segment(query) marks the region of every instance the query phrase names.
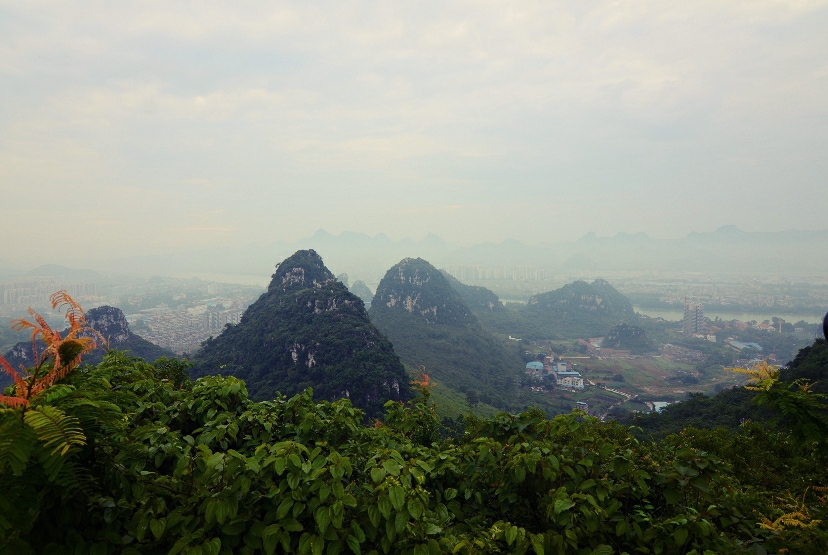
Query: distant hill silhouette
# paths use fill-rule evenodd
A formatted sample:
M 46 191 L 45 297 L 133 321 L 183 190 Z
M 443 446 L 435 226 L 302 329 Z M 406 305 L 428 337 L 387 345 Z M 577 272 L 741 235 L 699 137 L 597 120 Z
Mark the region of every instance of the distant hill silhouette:
M 464 284 L 443 270 L 441 272 L 455 291 L 459 294 L 468 307 L 475 313 L 479 311 L 486 312 L 502 312 L 505 310 L 503 304 L 495 293 L 484 287 Z
M 277 265 L 267 291 L 246 310 L 239 324 L 227 327 L 218 337 L 207 341 L 193 359 L 197 366 L 190 372 L 195 377 L 210 374 L 231 374 L 245 380 L 252 397 L 260 399 L 273 398 L 278 392 L 293 395 L 313 386 L 315 396 L 324 399 L 349 398 L 353 404 L 374 416 L 383 414 L 383 404 L 390 399 L 407 399 L 410 395 L 407 375 L 387 338 L 370 322 L 362 301 L 335 278 L 314 250 L 300 250 Z
M 532 296 L 526 305 L 509 304 L 504 312 L 488 312 L 484 310 L 474 310 L 484 325 L 493 332 L 531 339 L 563 339 L 603 335 L 609 332 L 612 327 L 623 322 L 637 322 L 638 318 L 629 300 L 615 289 L 606 280 L 598 279 L 591 283 L 576 281 L 555 290 Z
M 480 392 L 483 402 L 502 408 L 508 408 L 514 396 L 516 377 L 522 374 L 524 364 L 516 348 L 509 349 L 484 329 L 458 292 L 451 285 L 444 275 L 425 260 L 406 258 L 388 270 L 378 287 L 370 308 L 371 318 L 378 328 L 389 337 L 397 353 L 404 362 L 411 365 L 425 366 L 438 383 L 461 392 Z
M 350 291 L 366 303 L 370 303 L 374 295 L 374 294 L 362 280 L 356 280 L 350 288 Z
M 604 337 L 602 348 L 607 348 L 623 350 L 628 350 L 633 354 L 642 354 L 654 350 L 654 345 L 647 337 L 645 331 L 641 327 L 630 325 L 624 322 L 612 327 Z
M 138 357 L 151 362 L 163 357 L 175 358 L 175 354 L 168 350 L 150 342 L 130 331 L 128 323 L 121 309 L 109 306 L 102 306 L 88 310 L 86 314 L 87 325 L 98 331 L 109 343 L 109 347 L 114 350 L 128 351 L 131 356 Z M 33 366 L 34 362 L 31 341 L 24 341 L 18 343 L 8 352 L 4 356 L 14 368 Z M 82 357 L 83 363 L 98 364 L 106 353 L 106 346 L 98 339 L 98 348 Z M 0 373 L 0 387 L 4 387 L 12 383 L 6 373 Z

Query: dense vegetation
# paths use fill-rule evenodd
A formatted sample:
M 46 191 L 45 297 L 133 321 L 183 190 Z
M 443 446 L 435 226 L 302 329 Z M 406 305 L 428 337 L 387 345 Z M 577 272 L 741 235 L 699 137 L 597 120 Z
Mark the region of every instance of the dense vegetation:
M 314 402 L 310 392 L 263 402 L 250 401 L 244 383 L 234 377 L 186 378 L 184 362 L 162 360 L 153 365 L 113 352 L 101 364 L 77 369 L 31 398 L 27 407 L 0 409 L 0 551 L 11 554 L 136 555 L 172 554 L 385 553 L 420 555 L 444 553 L 512 553 L 606 555 L 615 553 L 670 554 L 733 553 L 826 553 L 825 506 L 818 493 L 826 479 L 822 444 L 754 424 L 736 433 L 687 429 L 658 443 L 639 443 L 624 426 L 571 414 L 548 420 L 537 411 L 482 420 L 468 418 L 462 432 L 443 429 L 429 401 L 428 384 L 420 382 L 420 396 L 407 404 L 389 401 L 384 423 L 364 427 L 362 413 L 345 400 Z
M 623 322 L 612 327 L 605 336 L 602 344 L 602 348 L 610 348 L 615 349 L 628 350 L 633 354 L 641 354 L 655 350 L 653 343 L 647 337 L 643 328 Z
M 345 397 L 372 416 L 382 415 L 384 402 L 390 399 L 407 399 L 410 395 L 405 371 L 387 338 L 375 328 L 369 319 L 362 301 L 333 276 L 316 252 L 299 251 L 278 265 L 267 291 L 245 311 L 240 324 L 227 326 L 220 336 L 206 341 L 195 357 L 194 377 L 212 374 L 233 375 L 245 380 L 254 399 L 272 399 L 279 391 L 292 396 L 312 386 L 319 397 L 330 400 Z
M 417 367 L 423 366 L 442 386 L 456 390 L 501 409 L 515 409 L 517 400 L 515 380 L 522 374 L 525 365 L 516 346 L 508 346 L 484 330 L 473 313 L 441 272 L 422 259 L 405 259 L 388 271 L 378 287 L 370 311 L 371 320 L 392 342 L 395 351 L 404 363 Z
M 655 443 L 641 442 L 622 424 L 600 422 L 577 412 L 548 419 L 538 410 L 486 419 L 468 417 L 461 426 L 444 427 L 430 401 L 430 376 L 423 374 L 414 382 L 420 395 L 409 402 L 387 401 L 383 420 L 365 427 L 363 413 L 346 400 L 314 402 L 311 392 L 259 402 L 249 400 L 244 382 L 234 377 L 209 376 L 191 382 L 185 361 L 162 359 L 151 365 L 121 352 L 110 352 L 99 365 L 78 367 L 81 357 L 95 347 L 80 306 L 57 293 L 54 303 L 68 305 L 69 333 L 62 337 L 42 321 L 18 323 L 46 346 L 28 372 L 18 373 L 1 357 L 0 364 L 15 380 L 0 398 L 0 550 L 11 555 L 218 555 L 271 553 L 336 554 L 552 553 L 563 555 L 765 553 L 823 554 L 828 548 L 825 499 L 828 431 L 824 400 L 802 376 L 825 377 L 826 342 L 818 341 L 785 372 L 794 382 L 781 382 L 779 373 L 765 364 L 750 372 L 755 404 L 762 406 L 773 419 L 744 424 L 735 431 L 686 428 Z
M 482 287 L 467 286 L 455 281 L 451 283 L 460 293 L 472 299 L 470 306 L 484 327 L 496 333 L 534 340 L 585 338 L 604 335 L 614 326 L 622 322 L 637 322 L 638 318 L 629 300 L 604 280 L 598 279 L 591 283 L 576 281 L 555 290 L 533 296 L 526 305 L 509 303 L 501 310 L 496 308 L 501 303 L 494 293 Z M 487 309 L 490 303 L 495 304 L 495 309 Z

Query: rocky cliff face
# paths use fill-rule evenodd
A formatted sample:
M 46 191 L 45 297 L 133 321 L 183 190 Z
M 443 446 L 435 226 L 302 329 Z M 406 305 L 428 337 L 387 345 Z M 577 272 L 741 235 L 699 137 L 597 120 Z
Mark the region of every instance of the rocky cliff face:
M 379 285 L 372 303 L 371 314 L 378 314 L 389 311 L 403 311 L 420 316 L 426 322 L 432 324 L 475 324 L 476 320 L 460 296 L 451 286 L 443 274 L 427 262 L 421 259 L 406 258 L 389 270 Z
M 279 291 L 286 293 L 312 287 L 320 288 L 337 278 L 325 267 L 321 257 L 313 250 L 301 250 L 277 265 L 268 288 L 268 292 Z
M 98 331 L 110 344 L 113 348 L 117 345 L 128 341 L 131 333 L 125 316 L 121 309 L 109 306 L 102 306 L 88 310 L 86 315 L 87 325 Z
M 267 292 L 248 308 L 238 325 L 226 328 L 219 337 L 207 342 L 195 358 L 194 376 L 222 373 L 235 375 L 245 380 L 252 396 L 262 399 L 273 398 L 278 392 L 291 395 L 313 386 L 316 397 L 325 399 L 350 398 L 354 405 L 373 415 L 383 414 L 382 406 L 388 399 L 405 399 L 410 395 L 407 376 L 389 341 L 371 324 L 361 299 L 351 293 L 325 266 L 320 256 L 313 250 L 300 251 L 277 265 Z

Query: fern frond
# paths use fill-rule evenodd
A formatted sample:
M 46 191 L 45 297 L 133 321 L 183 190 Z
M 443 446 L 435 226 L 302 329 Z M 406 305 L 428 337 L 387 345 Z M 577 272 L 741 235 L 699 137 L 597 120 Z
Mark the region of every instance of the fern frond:
M 85 326 L 85 313 L 79 304 L 68 294 L 66 290 L 61 290 L 52 294 L 50 298 L 53 309 L 59 310 L 68 305 L 65 315 L 65 319 L 69 320 L 71 331 Z
M 77 390 L 74 386 L 63 384 L 59 384 L 50 387 L 44 390 L 31 400 L 39 405 L 40 403 L 52 405 L 57 401 L 61 400 L 75 392 Z
M 87 469 L 80 467 L 75 460 L 67 460 L 64 458 L 50 458 L 48 462 L 44 461 L 44 468 L 51 482 L 61 487 L 61 494 L 64 499 L 70 496 L 76 491 L 80 489 L 88 495 L 95 483 L 94 479 Z M 59 464 L 54 463 L 59 460 Z
M 5 372 L 11 376 L 13 380 L 15 385 L 19 389 L 25 386 L 24 382 L 19 374 L 4 357 L 0 354 L 0 366 Z
M 0 395 L 0 404 L 4 405 L 10 408 L 21 408 L 28 407 L 30 403 L 26 398 L 12 396 Z
M 25 469 L 29 458 L 35 448 L 37 439 L 31 428 L 25 425 L 18 411 L 11 411 L 5 410 L 0 412 L 0 474 L 4 473 L 7 465 L 14 475 L 20 476 Z
M 46 448 L 52 448 L 51 455 L 59 454 L 64 457 L 73 447 L 79 447 L 86 444 L 86 438 L 77 418 L 63 414 L 57 407 L 43 406 L 26 412 L 23 417 L 25 421 L 35 432 Z

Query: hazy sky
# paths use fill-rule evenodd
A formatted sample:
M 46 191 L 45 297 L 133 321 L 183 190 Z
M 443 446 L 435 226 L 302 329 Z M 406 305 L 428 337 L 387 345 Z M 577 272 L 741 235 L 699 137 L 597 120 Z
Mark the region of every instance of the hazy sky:
M 190 248 L 212 243 L 230 245 L 299 239 L 322 227 L 333 234 L 346 230 L 420 238 L 430 231 L 459 243 L 574 239 L 591 230 L 601 235 L 643 231 L 657 237 L 674 237 L 731 223 L 749 231 L 828 228 L 828 1 L 715 1 L 427 2 L 41 2 L 0 2 L 0 228 L 3 258 L 67 262 L 67 251 L 88 259 Z

